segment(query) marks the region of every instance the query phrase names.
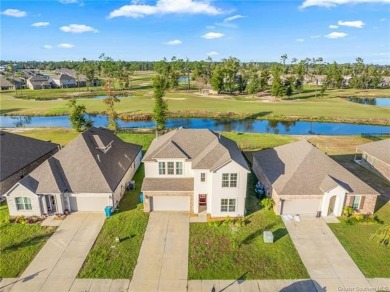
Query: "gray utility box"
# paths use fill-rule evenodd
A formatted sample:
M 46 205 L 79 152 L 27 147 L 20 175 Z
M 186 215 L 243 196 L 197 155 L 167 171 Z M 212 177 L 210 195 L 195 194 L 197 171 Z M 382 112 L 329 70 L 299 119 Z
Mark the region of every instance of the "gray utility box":
M 264 231 L 263 234 L 263 239 L 265 243 L 273 243 L 274 239 L 274 237 L 272 231 Z

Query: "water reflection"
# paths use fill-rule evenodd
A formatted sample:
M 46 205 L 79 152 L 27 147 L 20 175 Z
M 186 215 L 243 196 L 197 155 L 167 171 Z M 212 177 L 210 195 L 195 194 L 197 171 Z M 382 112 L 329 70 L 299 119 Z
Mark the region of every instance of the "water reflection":
M 176 128 L 181 127 L 198 129 L 203 128 L 219 131 L 249 132 L 281 134 L 304 135 L 310 134 L 331 135 L 359 135 L 362 133 L 386 133 L 390 132 L 390 126 L 385 126 L 365 125 L 341 123 L 325 123 L 315 122 L 293 121 L 263 120 L 239 120 L 229 119 L 221 120 L 205 118 L 175 118 L 167 120 L 166 128 Z M 60 127 L 69 128 L 71 127 L 68 116 L 57 116 L 49 117 L 35 116 L 31 117 L 27 116 L 0 116 L 0 127 Z M 155 128 L 155 121 L 126 121 L 118 120 L 119 126 L 123 128 Z M 95 127 L 106 127 L 108 123 L 107 116 L 101 115 L 90 115 Z
M 352 102 L 361 104 L 377 106 L 390 106 L 390 98 L 383 98 L 385 97 L 379 98 L 366 98 L 354 97 L 350 97 L 346 99 Z

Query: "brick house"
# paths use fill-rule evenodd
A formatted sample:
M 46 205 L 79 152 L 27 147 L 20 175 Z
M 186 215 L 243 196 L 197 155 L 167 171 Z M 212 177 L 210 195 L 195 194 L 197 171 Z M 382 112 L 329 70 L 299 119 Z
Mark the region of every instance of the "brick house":
M 351 206 L 359 213 L 374 213 L 378 193 L 365 183 L 307 141 L 302 140 L 293 143 L 257 152 L 253 156 L 253 170 L 259 180 L 264 186 L 268 196 L 273 198 L 275 202 L 275 212 L 280 215 L 289 214 L 315 215 L 320 211 L 322 216 L 336 215 L 340 217 L 344 206 Z
M 4 131 L 0 131 L 0 149 L 1 153 L 0 166 L 0 194 L 2 195 L 5 193 L 22 178 L 28 174 L 59 150 L 60 145 L 49 142 L 31 138 L 11 133 Z
M 384 140 L 372 142 L 357 146 L 356 152 L 361 154 L 361 160 L 357 160 L 355 156 L 355 161 L 359 162 L 359 164 L 366 168 L 383 177 L 390 181 L 390 139 L 386 139 Z

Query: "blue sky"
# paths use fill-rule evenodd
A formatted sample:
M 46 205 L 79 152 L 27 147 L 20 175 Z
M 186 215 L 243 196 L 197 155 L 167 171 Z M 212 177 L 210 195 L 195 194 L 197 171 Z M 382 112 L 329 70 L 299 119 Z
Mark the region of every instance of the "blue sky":
M 102 52 L 114 59 L 129 60 L 158 60 L 165 57 L 169 59 L 173 56 L 195 60 L 206 59 L 209 55 L 216 61 L 233 55 L 243 61 L 278 61 L 285 52 L 290 60 L 294 57 L 298 59 L 320 57 L 329 62 L 353 62 L 358 57 L 362 57 L 366 63 L 390 64 L 390 0 L 308 0 L 262 1 L 258 0 L 242 1 L 163 0 L 145 1 L 140 0 L 126 1 L 51 0 L 41 1 L 15 1 L 1 0 L 1 60 L 68 60 L 97 59 Z

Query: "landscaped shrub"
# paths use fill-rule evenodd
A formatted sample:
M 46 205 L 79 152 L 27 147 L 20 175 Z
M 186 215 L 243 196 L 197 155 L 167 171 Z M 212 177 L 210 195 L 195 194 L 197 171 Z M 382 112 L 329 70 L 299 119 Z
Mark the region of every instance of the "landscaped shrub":
M 354 213 L 354 211 L 352 207 L 350 206 L 345 206 L 343 209 L 342 215 L 348 217 L 352 216 Z
M 275 203 L 273 199 L 267 197 L 267 198 L 262 199 L 260 202 L 261 207 L 267 210 L 271 210 L 274 207 Z
M 217 227 L 221 226 L 222 222 L 223 221 L 212 221 L 208 222 L 208 225 L 213 227 Z
M 382 222 L 375 214 L 375 216 L 367 214 L 367 215 L 357 213 L 345 219 L 344 222 L 351 225 L 360 223 L 358 224 L 364 223 L 368 224 L 377 223 L 382 223 Z
M 137 203 L 137 210 L 141 210 L 140 211 L 144 210 L 144 206 L 143 203 L 139 203 L 138 205 Z

